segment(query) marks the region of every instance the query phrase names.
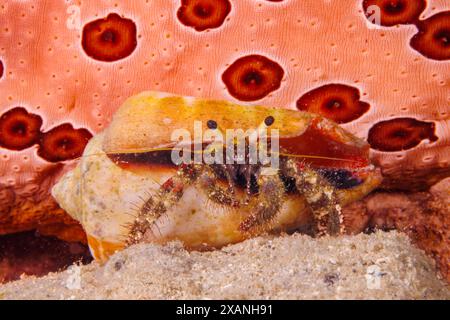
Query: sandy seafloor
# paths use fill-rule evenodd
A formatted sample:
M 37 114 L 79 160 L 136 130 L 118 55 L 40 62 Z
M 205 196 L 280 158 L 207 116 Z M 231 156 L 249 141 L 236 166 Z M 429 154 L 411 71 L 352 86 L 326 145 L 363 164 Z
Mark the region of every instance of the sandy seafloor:
M 289 236 L 256 238 L 212 252 L 189 252 L 183 249 L 180 243 L 173 243 L 163 246 L 148 244 L 137 245 L 115 254 L 106 264 L 100 265 L 95 262 L 86 266 L 73 266 L 64 272 L 51 274 L 42 278 L 29 277 L 0 286 L 0 299 L 450 299 L 450 289 L 436 272 L 433 260 L 411 244 L 407 236 L 396 232 L 378 232 L 371 235 L 344 236 L 337 238 L 328 237 L 317 239 L 297 234 Z

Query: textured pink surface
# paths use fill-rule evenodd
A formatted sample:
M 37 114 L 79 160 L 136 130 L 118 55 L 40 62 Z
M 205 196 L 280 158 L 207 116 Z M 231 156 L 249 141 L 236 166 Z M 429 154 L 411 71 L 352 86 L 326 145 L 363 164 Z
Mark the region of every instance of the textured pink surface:
M 309 0 L 303 1 L 229 0 L 231 11 L 227 13 L 225 5 L 215 18 L 220 22 L 222 10 L 226 16 L 217 28 L 201 30 L 179 20 L 181 0 L 85 1 L 0 1 L 0 114 L 19 106 L 43 118 L 43 133 L 65 123 L 96 133 L 105 128 L 114 112 L 127 97 L 145 90 L 160 90 L 185 95 L 238 100 L 230 93 L 222 79 L 224 71 L 237 60 L 248 55 L 261 55 L 275 62 L 283 68 L 284 74 L 280 86 L 261 99 L 249 103 L 295 109 L 297 100 L 311 90 L 332 83 L 344 84 L 358 89 L 362 100 L 370 105 L 370 109 L 360 117 L 342 125 L 360 137 L 367 137 L 369 130 L 380 121 L 407 117 L 434 123 L 437 140 L 432 142 L 425 139 L 412 149 L 395 152 L 372 151 L 373 161 L 381 166 L 391 185 L 406 187 L 422 187 L 449 173 L 450 161 L 450 60 L 431 60 L 410 47 L 410 41 L 418 31 L 416 25 L 402 25 L 390 27 L 377 27 L 364 16 L 362 0 Z M 38 156 L 36 145 L 23 151 L 0 150 L 0 234 L 2 230 L 2 218 L 12 210 L 37 211 L 44 213 L 57 210 L 48 202 L 48 191 L 59 174 L 70 167 L 48 162 Z M 92 21 L 105 18 L 112 12 L 135 23 L 137 45 L 128 56 L 110 62 L 96 60 L 82 48 L 83 28 Z M 440 12 L 450 10 L 450 3 L 446 0 L 429 0 L 419 19 L 426 19 Z M 207 7 L 213 0 L 183 1 L 185 5 L 201 4 Z M 108 32 L 102 39 L 107 42 L 120 41 Z M 249 77 L 249 83 L 258 83 L 259 78 Z M 444 31 L 441 41 L 446 39 Z

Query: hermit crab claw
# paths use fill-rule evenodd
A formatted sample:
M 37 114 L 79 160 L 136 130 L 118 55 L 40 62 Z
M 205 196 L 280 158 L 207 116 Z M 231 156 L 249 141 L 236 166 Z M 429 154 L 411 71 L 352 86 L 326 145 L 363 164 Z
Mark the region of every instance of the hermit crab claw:
M 88 236 L 89 245 L 95 258 L 102 260 L 127 245 L 143 241 L 162 243 L 174 240 L 181 240 L 186 248 L 199 250 L 217 248 L 261 234 L 302 229 L 317 235 L 342 233 L 341 207 L 364 196 L 381 183 L 380 171 L 369 162 L 369 146 L 334 123 L 318 115 L 305 112 L 254 106 L 243 106 L 228 102 L 176 96 L 163 93 L 145 92 L 127 100 L 115 115 L 109 127 L 90 141 L 76 169 L 66 174 L 53 189 L 53 195 L 64 209 L 82 224 Z M 256 132 L 256 162 L 252 162 L 251 134 Z M 232 141 L 233 153 L 227 155 L 227 141 Z M 239 149 L 239 139 L 243 135 L 244 148 Z M 260 154 L 268 156 L 262 162 Z M 229 139 L 229 132 L 236 135 Z

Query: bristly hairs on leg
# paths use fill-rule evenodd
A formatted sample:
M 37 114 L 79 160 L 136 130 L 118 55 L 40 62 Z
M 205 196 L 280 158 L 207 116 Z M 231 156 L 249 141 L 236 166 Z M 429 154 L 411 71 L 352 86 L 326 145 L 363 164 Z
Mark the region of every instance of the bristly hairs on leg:
M 153 196 L 149 195 L 148 199 L 144 199 L 143 204 L 139 207 L 135 221 L 128 226 L 126 226 L 129 231 L 126 243 L 129 245 L 138 243 L 144 240 L 145 233 L 152 231 L 156 221 L 181 199 L 185 185 L 189 184 L 196 179 L 198 170 L 193 166 L 189 165 L 181 165 L 176 175 L 175 175 L 162 184 Z
M 299 163 L 291 160 L 286 160 L 286 172 L 296 180 L 296 186 L 298 190 L 305 198 L 313 213 L 316 224 L 316 236 L 322 236 L 327 234 L 332 235 L 343 234 L 344 228 L 341 210 L 336 190 L 321 174 L 304 162 Z

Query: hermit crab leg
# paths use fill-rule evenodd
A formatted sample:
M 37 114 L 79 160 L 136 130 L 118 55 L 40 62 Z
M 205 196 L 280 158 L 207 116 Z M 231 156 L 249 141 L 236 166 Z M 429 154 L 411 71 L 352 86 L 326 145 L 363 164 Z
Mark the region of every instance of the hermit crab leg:
M 227 181 L 228 179 L 229 188 L 233 188 L 233 192 L 230 193 L 230 189 L 226 190 L 217 185 L 218 178 L 216 173 L 212 168 L 208 166 L 204 166 L 202 169 L 198 179 L 201 187 L 205 190 L 209 199 L 221 205 L 235 206 L 239 206 L 239 202 L 237 201 L 235 196 L 233 183 L 231 174 L 228 170 Z
M 264 174 L 264 169 L 258 178 L 259 192 L 256 202 L 254 212 L 241 223 L 239 229 L 244 232 L 250 231 L 253 228 L 264 224 L 271 221 L 280 210 L 283 202 L 284 189 L 284 185 L 278 173 L 268 175 Z
M 128 245 L 135 244 L 145 240 L 145 236 L 147 232 L 151 233 L 156 221 L 179 201 L 183 195 L 185 187 L 198 181 L 202 188 L 206 190 L 208 198 L 213 201 L 222 205 L 235 206 L 239 205 L 234 196 L 230 196 L 228 191 L 217 186 L 217 182 L 218 178 L 213 170 L 209 166 L 182 165 L 175 176 L 174 176 L 161 186 L 154 196 L 149 198 L 140 209 L 136 218 L 129 228 L 130 232 L 126 241 Z
M 230 193 L 234 196 L 235 196 L 235 189 L 233 181 L 233 165 L 223 164 L 221 165 L 225 174 L 228 184 L 229 188 L 228 189 Z
M 342 223 L 342 219 L 341 208 L 338 202 L 335 188 L 329 184 L 329 182 L 317 172 L 306 165 L 302 165 L 300 170 L 297 163 L 289 159 L 286 164 L 287 169 L 290 175 L 295 178 L 298 191 L 303 194 L 313 213 L 316 224 L 317 236 L 322 236 L 327 234 L 332 235 L 337 235 L 344 232 L 344 227 Z
M 253 166 L 249 164 L 248 164 L 246 165 L 245 166 L 244 172 L 245 176 L 245 198 L 244 203 L 248 204 L 250 202 L 250 198 L 252 185 L 252 175 L 256 173 L 255 166 Z
M 175 176 L 166 181 L 158 190 L 154 196 L 150 196 L 139 209 L 138 214 L 134 221 L 129 228 L 129 233 L 126 241 L 129 245 L 141 242 L 143 239 L 147 231 L 151 231 L 155 221 L 158 219 L 180 200 L 183 194 L 184 187 L 189 184 L 192 184 L 196 179 L 198 174 L 198 170 L 195 166 L 189 165 L 182 165 Z

